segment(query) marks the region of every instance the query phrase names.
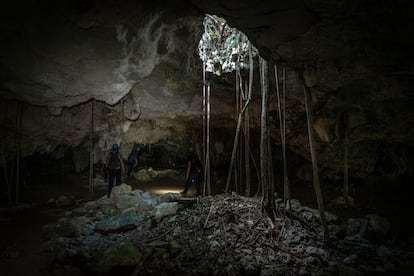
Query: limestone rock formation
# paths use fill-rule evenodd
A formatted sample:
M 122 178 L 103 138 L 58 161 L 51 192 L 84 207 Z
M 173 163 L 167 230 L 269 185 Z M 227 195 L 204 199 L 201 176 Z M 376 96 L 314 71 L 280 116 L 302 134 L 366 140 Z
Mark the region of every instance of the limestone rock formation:
M 102 160 L 111 143 L 116 142 L 124 145 L 121 149 L 125 155 L 134 142 L 149 143 L 170 139 L 178 144 L 192 139 L 196 133 L 201 133 L 201 63 L 196 50 L 203 31 L 202 21 L 205 13 L 215 14 L 226 19 L 229 25 L 244 32 L 264 58 L 286 69 L 287 97 L 287 144 L 289 151 L 309 160 L 303 100 L 303 86 L 310 88 L 316 117 L 317 148 L 321 167 L 329 169 L 332 175 L 342 174 L 345 143 L 344 133 L 347 127 L 349 135 L 349 165 L 351 174 L 357 178 L 377 174 L 393 177 L 412 174 L 412 158 L 410 154 L 414 146 L 412 106 L 412 66 L 414 59 L 412 44 L 407 37 L 413 26 L 410 11 L 412 4 L 408 1 L 385 2 L 308 0 L 257 2 L 248 0 L 236 1 L 191 1 L 172 4 L 164 1 L 126 1 L 121 2 L 105 1 L 98 4 L 91 1 L 56 3 L 52 1 L 27 2 L 23 5 L 10 3 L 1 11 L 0 22 L 0 94 L 3 113 L 0 117 L 5 134 L 3 143 L 9 145 L 5 154 L 7 161 L 17 151 L 13 130 L 17 130 L 19 114 L 17 101 L 22 104 L 21 155 L 26 156 L 36 153 L 47 153 L 59 158 L 66 147 L 73 149 L 75 158 L 83 161 L 89 152 L 91 140 L 92 102 L 95 102 L 93 138 L 96 160 Z M 234 129 L 234 75 L 224 75 L 220 78 L 210 77 L 212 92 L 212 128 L 221 134 L 214 137 L 229 153 Z M 251 125 L 254 133 L 258 131 L 259 97 L 260 91 L 255 83 L 251 108 Z M 280 145 L 275 93 L 271 97 L 271 109 L 272 139 Z M 77 169 L 85 169 L 87 162 Z

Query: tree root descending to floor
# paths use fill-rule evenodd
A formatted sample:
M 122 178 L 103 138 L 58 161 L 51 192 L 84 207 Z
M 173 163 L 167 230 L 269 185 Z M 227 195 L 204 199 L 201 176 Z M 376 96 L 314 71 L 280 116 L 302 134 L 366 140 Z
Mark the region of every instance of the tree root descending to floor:
M 367 218 L 358 218 L 341 221 L 334 214 L 327 212 L 327 219 L 330 239 L 330 243 L 323 242 L 323 234 L 318 211 L 301 205 L 299 201 L 291 200 L 291 210 L 285 212 L 279 199 L 277 203 L 276 219 L 272 221 L 261 212 L 261 198 L 250 198 L 237 195 L 219 195 L 194 198 L 181 198 L 179 194 L 168 194 L 159 196 L 137 190 L 132 191 L 130 187 L 124 184 L 115 188 L 115 193 L 109 198 L 103 197 L 96 201 L 89 202 L 78 208 L 68 212 L 56 222 L 44 226 L 44 250 L 50 254 L 50 262 L 45 270 L 53 275 L 114 275 L 121 272 L 125 275 L 334 275 L 342 274 L 355 275 L 386 273 L 396 274 L 407 271 L 407 267 L 413 267 L 414 258 L 411 252 L 403 248 L 401 243 L 380 238 Z

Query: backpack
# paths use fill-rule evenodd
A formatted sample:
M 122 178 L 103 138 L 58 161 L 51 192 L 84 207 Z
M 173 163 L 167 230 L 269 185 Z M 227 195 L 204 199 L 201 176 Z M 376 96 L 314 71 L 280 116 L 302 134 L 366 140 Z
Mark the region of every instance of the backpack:
M 108 168 L 111 169 L 119 169 L 121 167 L 121 163 L 119 153 L 117 152 L 111 152 L 109 157 L 108 164 Z

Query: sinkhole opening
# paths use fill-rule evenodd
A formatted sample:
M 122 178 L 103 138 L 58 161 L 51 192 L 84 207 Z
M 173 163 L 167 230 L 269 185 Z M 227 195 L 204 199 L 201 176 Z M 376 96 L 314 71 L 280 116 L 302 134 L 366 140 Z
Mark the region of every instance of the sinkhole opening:
M 237 69 L 249 69 L 250 65 L 249 58 L 249 50 L 253 58 L 259 54 L 257 49 L 251 43 L 246 35 L 236 28 L 229 26 L 224 18 L 214 15 L 206 14 L 203 21 L 204 31 L 198 45 L 198 51 L 200 58 L 202 61 L 206 72 L 209 72 L 219 76 L 225 73 L 229 73 L 234 71 Z

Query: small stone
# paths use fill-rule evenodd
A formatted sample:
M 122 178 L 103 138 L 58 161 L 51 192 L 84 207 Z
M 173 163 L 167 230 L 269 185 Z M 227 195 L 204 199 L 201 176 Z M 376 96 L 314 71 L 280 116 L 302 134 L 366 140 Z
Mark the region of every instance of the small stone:
M 210 242 L 210 249 L 214 251 L 215 250 L 216 250 L 220 247 L 220 243 L 218 241 L 214 240 Z

